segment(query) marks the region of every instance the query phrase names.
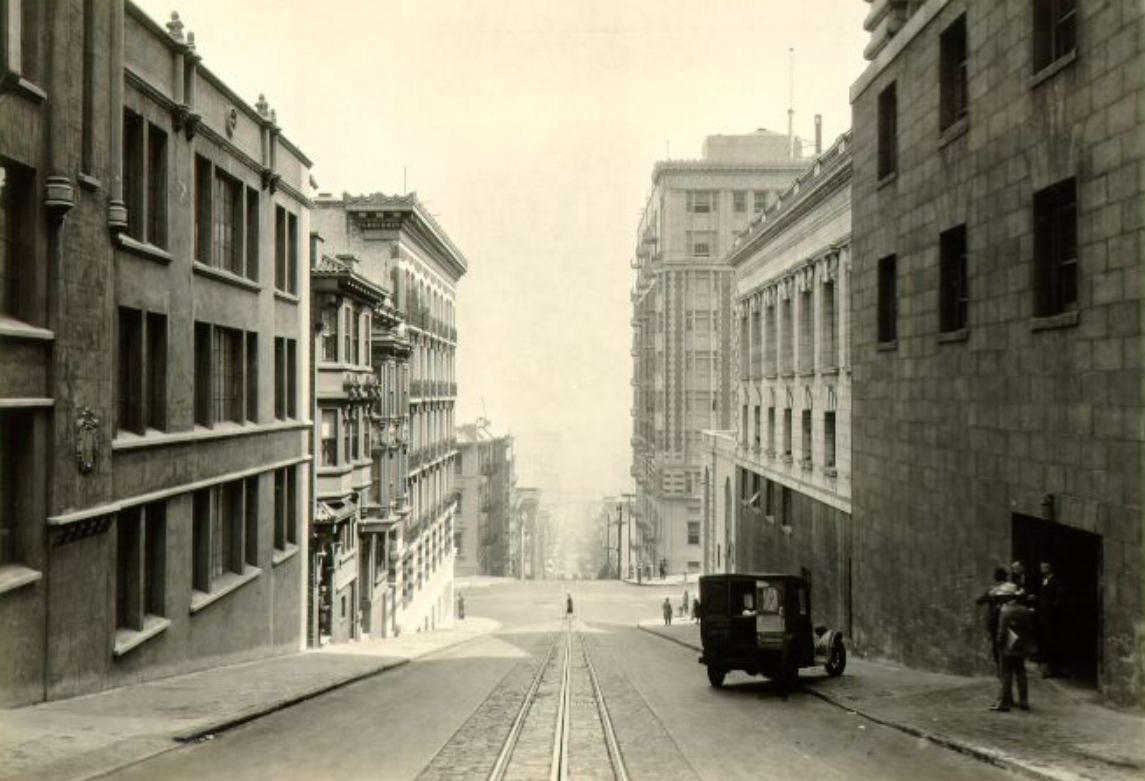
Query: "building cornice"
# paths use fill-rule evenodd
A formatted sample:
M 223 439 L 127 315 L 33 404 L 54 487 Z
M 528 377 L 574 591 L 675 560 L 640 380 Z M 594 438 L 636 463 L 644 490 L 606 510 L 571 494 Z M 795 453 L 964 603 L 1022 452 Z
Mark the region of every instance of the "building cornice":
M 851 135 L 848 131 L 838 139 L 835 144 L 809 166 L 781 196 L 778 204 L 763 214 L 760 219 L 738 237 L 735 244 L 726 256 L 726 263 L 735 269 L 747 260 L 764 245 L 816 208 L 850 182 L 852 173 L 850 145 Z
M 897 57 L 906 47 L 939 13 L 949 2 L 949 0 L 928 0 L 923 6 L 919 8 L 880 50 L 864 71 L 850 88 L 850 102 L 854 103 L 862 94 Z

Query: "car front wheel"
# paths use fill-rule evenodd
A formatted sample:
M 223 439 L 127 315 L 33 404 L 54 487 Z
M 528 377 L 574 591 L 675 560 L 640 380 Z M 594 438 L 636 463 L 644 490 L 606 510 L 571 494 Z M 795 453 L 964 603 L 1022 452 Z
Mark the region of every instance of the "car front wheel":
M 712 687 L 718 688 L 722 687 L 725 678 L 726 672 L 725 670 L 712 666 L 707 666 L 707 673 L 709 682 Z

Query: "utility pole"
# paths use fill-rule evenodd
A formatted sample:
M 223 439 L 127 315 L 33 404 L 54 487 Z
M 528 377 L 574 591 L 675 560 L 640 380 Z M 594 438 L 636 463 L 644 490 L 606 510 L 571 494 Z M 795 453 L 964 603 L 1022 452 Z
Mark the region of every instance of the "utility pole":
M 623 560 L 622 551 L 623 529 L 623 504 L 619 501 L 617 504 L 618 515 L 617 524 L 618 535 L 617 546 L 617 579 L 623 579 Z

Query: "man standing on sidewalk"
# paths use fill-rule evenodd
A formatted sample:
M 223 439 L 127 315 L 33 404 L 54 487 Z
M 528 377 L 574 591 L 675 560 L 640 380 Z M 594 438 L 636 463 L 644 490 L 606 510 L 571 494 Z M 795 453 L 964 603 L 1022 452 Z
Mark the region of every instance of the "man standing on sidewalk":
M 1002 605 L 999 616 L 998 639 L 1001 656 L 1000 689 L 997 701 L 989 708 L 993 711 L 1009 711 L 1014 703 L 1012 688 L 1016 677 L 1018 692 L 1018 708 L 1029 711 L 1026 669 L 1026 660 L 1036 649 L 1032 611 L 1021 601 L 1024 594 L 1014 583 L 1005 583 L 996 588 L 994 593 Z
M 991 648 L 992 658 L 997 671 L 1000 661 L 999 654 L 998 633 L 1000 602 L 994 595 L 996 589 L 1007 580 L 1007 573 L 1005 567 L 996 567 L 993 574 L 994 584 L 976 599 L 976 605 L 986 605 L 987 609 L 986 616 L 986 629 Z
M 662 612 L 665 625 L 671 625 L 673 609 L 669 597 L 665 597 L 664 601 L 662 604 Z

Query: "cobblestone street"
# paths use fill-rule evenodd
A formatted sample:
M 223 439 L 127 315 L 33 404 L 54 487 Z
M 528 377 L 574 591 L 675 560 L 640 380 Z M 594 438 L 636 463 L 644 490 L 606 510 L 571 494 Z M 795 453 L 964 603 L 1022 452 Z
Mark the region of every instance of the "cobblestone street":
M 732 674 L 724 691 L 711 689 L 693 650 L 637 629 L 636 621 L 651 618 L 672 586 L 639 588 L 614 582 L 502 583 L 470 592 L 471 613 L 499 620 L 499 631 L 214 736 L 213 740 L 188 745 L 108 776 L 117 779 L 231 779 L 280 778 L 487 779 L 547 651 L 553 649 L 505 778 L 548 778 L 566 643 L 562 599 L 570 589 L 577 604 L 570 669 L 570 778 L 606 779 L 612 775 L 582 647 L 593 664 L 630 779 L 917 778 L 921 766 L 929 779 L 983 779 L 1016 777 L 1002 770 L 869 721 L 802 692 L 782 700 L 767 680 Z M 331 747 L 349 740 L 359 749 L 352 752 L 331 751 Z

